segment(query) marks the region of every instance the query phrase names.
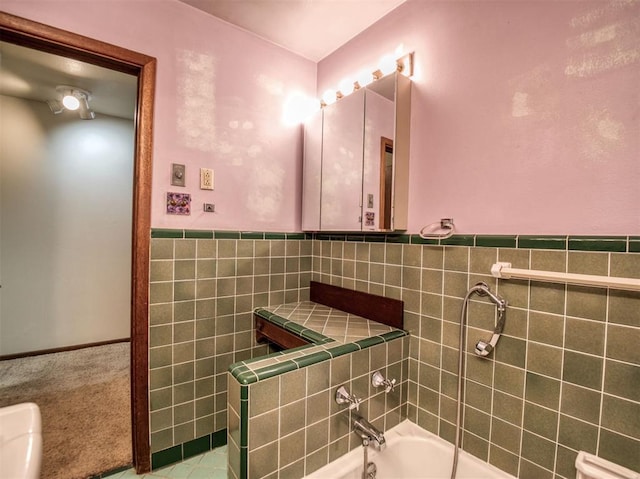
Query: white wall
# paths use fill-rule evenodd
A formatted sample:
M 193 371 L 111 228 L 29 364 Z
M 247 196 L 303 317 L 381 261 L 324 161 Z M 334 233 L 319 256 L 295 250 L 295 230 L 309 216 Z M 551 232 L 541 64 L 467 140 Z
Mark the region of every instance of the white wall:
M 0 280 L 0 351 L 2 355 L 129 337 L 130 331 L 130 283 L 134 131 L 132 121 L 98 115 L 94 121 L 83 121 L 70 111 L 54 116 L 44 103 L 0 96 Z

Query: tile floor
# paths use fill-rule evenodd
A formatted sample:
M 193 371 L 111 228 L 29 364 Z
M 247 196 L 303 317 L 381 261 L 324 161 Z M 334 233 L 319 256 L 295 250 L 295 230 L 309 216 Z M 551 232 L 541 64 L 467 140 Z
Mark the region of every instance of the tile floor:
M 214 479 L 227 479 L 227 445 L 190 458 L 183 461 L 151 472 L 147 474 L 139 475 L 132 469 L 112 475 L 104 479 Z

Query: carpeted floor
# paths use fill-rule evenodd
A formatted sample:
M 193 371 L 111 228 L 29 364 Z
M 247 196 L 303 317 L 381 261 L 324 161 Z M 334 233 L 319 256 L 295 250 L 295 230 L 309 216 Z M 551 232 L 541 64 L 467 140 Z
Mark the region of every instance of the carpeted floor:
M 118 343 L 78 350 L 10 360 L 0 361 L 0 407 L 23 402 L 35 402 L 40 408 L 43 425 L 43 450 L 42 479 L 82 479 L 129 464 L 132 460 L 129 364 L 130 343 Z

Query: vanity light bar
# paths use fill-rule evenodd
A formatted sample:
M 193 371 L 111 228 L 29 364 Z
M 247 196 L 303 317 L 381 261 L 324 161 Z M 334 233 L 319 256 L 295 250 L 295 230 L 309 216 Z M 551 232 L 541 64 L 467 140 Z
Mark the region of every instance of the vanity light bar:
M 369 84 L 395 71 L 409 77 L 413 76 L 413 61 L 414 53 L 410 52 L 396 59 L 395 62 L 396 67 L 390 71 L 384 65 L 380 65 L 377 69 L 370 74 L 366 73 L 367 79 L 356 79 L 352 84 L 350 83 L 346 88 L 351 90 L 348 92 L 328 90 L 324 93 L 320 102 L 321 109 L 327 106 L 361 88 L 365 87 Z M 385 60 L 383 56 L 381 63 Z M 344 85 L 341 89 L 345 89 Z

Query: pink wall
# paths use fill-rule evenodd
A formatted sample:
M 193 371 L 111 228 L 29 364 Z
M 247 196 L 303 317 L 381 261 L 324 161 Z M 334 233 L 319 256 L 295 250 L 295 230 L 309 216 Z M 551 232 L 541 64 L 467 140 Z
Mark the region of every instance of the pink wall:
M 424 224 L 452 216 L 460 233 L 494 234 L 640 234 L 640 40 L 638 30 L 640 2 L 439 1 L 410 0 L 318 65 L 318 92 L 337 85 L 343 77 L 375 64 L 380 56 L 403 44 L 406 51 L 415 51 L 416 67 L 413 92 L 409 232 L 417 232 Z M 300 227 L 302 137 L 299 128 L 286 127 L 279 121 L 285 93 L 295 90 L 316 91 L 316 65 L 176 1 L 68 0 L 3 0 L 2 10 L 148 54 L 158 58 L 152 223 L 153 227 L 281 231 L 294 231 Z M 179 189 L 169 185 L 171 162 L 187 164 L 187 191 L 194 195 L 193 214 L 187 218 L 164 214 L 165 193 Z M 198 169 L 203 166 L 215 168 L 216 191 L 210 192 L 197 189 Z M 200 212 L 204 201 L 216 204 L 216 214 Z
M 158 65 L 154 128 L 154 156 L 152 206 L 152 226 L 168 228 L 292 231 L 300 230 L 302 133 L 300 127 L 287 127 L 281 123 L 282 108 L 287 94 L 297 90 L 311 94 L 315 91 L 316 67 L 313 63 L 175 0 L 134 1 L 108 0 L 75 1 L 70 0 L 3 0 L 2 9 L 7 12 L 157 57 Z M 167 190 L 192 193 L 192 216 L 174 216 L 165 214 L 165 197 Z M 170 187 L 170 166 L 173 162 L 187 164 L 187 188 Z M 215 191 L 199 190 L 199 167 L 213 168 L 215 173 Z M 216 214 L 203 213 L 203 202 L 215 204 Z
M 494 234 L 572 234 L 615 235 L 640 234 L 640 12 L 640 2 L 434 1 L 410 0 L 318 64 L 318 92 L 337 86 L 342 78 L 377 63 L 378 58 L 403 43 L 406 52 L 415 51 L 416 69 L 412 98 L 409 230 L 413 232 L 442 217 L 454 217 L 459 233 Z

